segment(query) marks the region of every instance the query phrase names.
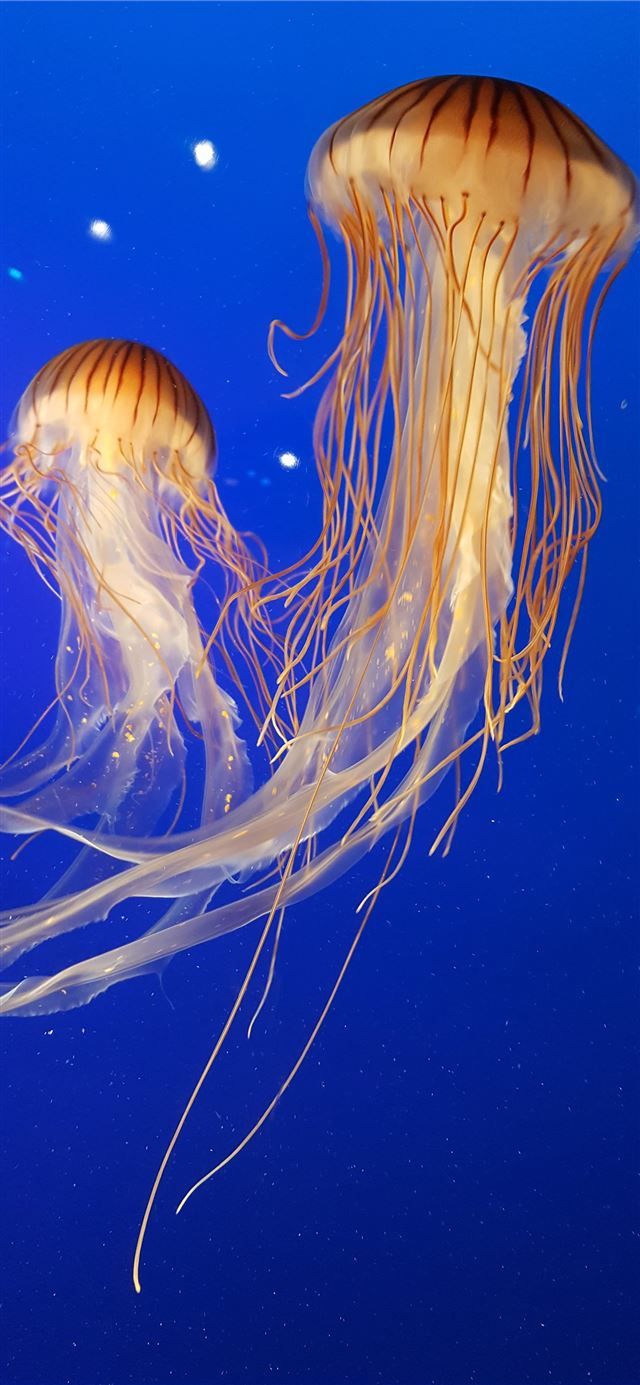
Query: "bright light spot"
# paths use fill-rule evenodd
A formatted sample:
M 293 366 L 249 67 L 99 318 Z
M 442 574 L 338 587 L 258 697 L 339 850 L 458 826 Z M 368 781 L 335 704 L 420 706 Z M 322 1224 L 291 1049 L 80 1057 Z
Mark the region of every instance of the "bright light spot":
M 89 229 L 89 234 L 94 238 L 101 241 L 109 241 L 112 237 L 112 229 L 108 222 L 102 219 L 94 219 L 90 222 Z
M 296 469 L 300 464 L 300 459 L 293 453 L 289 451 L 285 451 L 278 454 L 278 460 L 283 469 L 288 470 Z
M 209 140 L 199 140 L 192 147 L 193 156 L 198 167 L 206 170 L 210 170 L 215 167 L 218 162 L 218 153 L 213 143 Z
M 19 281 L 23 279 L 23 275 L 21 270 L 15 267 L 9 267 L 7 272 L 10 278 L 15 281 Z

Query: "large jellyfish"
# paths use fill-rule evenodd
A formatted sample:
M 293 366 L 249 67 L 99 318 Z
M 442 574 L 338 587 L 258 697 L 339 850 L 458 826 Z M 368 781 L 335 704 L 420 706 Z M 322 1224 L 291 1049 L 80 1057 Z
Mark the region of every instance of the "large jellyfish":
M 185 781 L 185 728 L 197 727 L 203 750 L 201 822 L 208 822 L 228 811 L 250 786 L 250 770 L 233 699 L 217 684 L 205 651 L 193 598 L 194 583 L 207 558 L 224 574 L 224 594 L 239 592 L 238 621 L 223 633 L 219 644 L 229 663 L 229 639 L 245 625 L 244 594 L 261 569 L 227 518 L 214 485 L 215 437 L 206 409 L 181 372 L 159 352 L 130 341 L 98 340 L 71 347 L 40 370 L 25 392 L 16 413 L 12 440 L 14 459 L 0 476 L 0 524 L 20 543 L 43 578 L 59 597 L 61 608 L 54 697 L 0 773 L 3 826 L 12 832 L 30 832 L 44 821 L 62 825 L 90 819 L 104 831 L 140 834 L 168 827 L 167 812 L 179 817 Z M 64 887 L 78 884 L 78 860 L 64 878 Z M 258 627 L 253 620 L 245 644 L 245 654 Z
M 239 994 L 164 1156 L 143 1221 L 133 1273 L 138 1288 L 140 1247 L 158 1185 L 189 1110 L 238 1013 L 270 937 L 277 944 L 284 908 L 327 884 L 384 836 L 389 841 L 386 862 L 368 897 L 336 983 L 297 1062 L 253 1129 L 196 1187 L 237 1153 L 260 1127 L 299 1067 L 328 1011 L 378 894 L 402 865 L 420 807 L 447 778 L 452 794 L 436 825 L 432 848 L 447 847 L 458 815 L 470 796 L 491 746 L 499 761 L 508 746 L 539 730 L 544 659 L 556 635 L 564 590 L 571 577 L 570 598 L 560 637 L 560 677 L 582 594 L 588 545 L 599 521 L 600 501 L 589 405 L 591 342 L 604 295 L 632 246 L 637 231 L 635 179 L 626 166 L 584 123 L 552 98 L 525 86 L 489 78 L 443 77 L 416 82 L 382 97 L 333 126 L 316 144 L 307 173 L 312 219 L 320 239 L 325 269 L 322 311 L 329 288 L 329 257 L 319 226 L 320 217 L 337 231 L 347 257 L 347 294 L 342 339 L 319 373 L 329 378 L 315 420 L 315 446 L 325 505 L 321 536 L 298 570 L 252 588 L 255 616 L 284 602 L 289 615 L 281 679 L 266 722 L 283 742 L 271 779 L 219 822 L 166 843 L 75 835 L 131 864 L 114 878 L 48 906 L 5 919 L 5 939 L 17 951 L 105 916 L 116 903 L 138 895 L 188 896 L 232 873 L 275 867 L 275 878 L 190 919 L 68 967 L 53 977 L 30 977 L 5 986 L 1 1007 L 8 1013 L 38 1013 L 77 1004 L 174 954 L 262 917 L 265 922 Z M 530 296 L 532 317 L 527 340 L 524 307 Z

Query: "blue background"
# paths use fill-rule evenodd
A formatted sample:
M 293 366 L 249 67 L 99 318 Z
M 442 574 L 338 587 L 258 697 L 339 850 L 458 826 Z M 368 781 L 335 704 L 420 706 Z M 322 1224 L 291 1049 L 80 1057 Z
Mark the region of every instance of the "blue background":
M 436 819 L 426 809 L 401 876 L 384 895 L 322 1038 L 280 1109 L 248 1151 L 175 1219 L 177 1198 L 259 1113 L 307 1033 L 352 934 L 355 905 L 376 874 L 373 860 L 290 916 L 273 994 L 250 1043 L 240 1033 L 207 1087 L 175 1157 L 150 1227 L 140 1299 L 131 1290 L 130 1260 L 139 1218 L 162 1150 L 237 985 L 252 937 L 235 936 L 173 963 L 162 989 L 150 981 L 119 987 L 84 1011 L 3 1026 L 2 1167 L 3 1381 L 8 1385 L 99 1385 L 287 1381 L 465 1385 L 624 1385 L 638 1379 L 637 1289 L 637 1041 L 638 589 L 638 257 L 613 288 L 601 321 L 594 359 L 594 413 L 606 502 L 561 702 L 547 673 L 541 737 L 512 753 L 500 797 L 491 765 L 463 818 L 449 859 L 427 859 Z M 319 289 L 318 252 L 304 212 L 304 168 L 314 140 L 331 121 L 389 88 L 435 72 L 487 72 L 539 85 L 567 103 L 638 168 L 638 7 L 622 4 L 9 4 L 3 15 L 4 196 L 2 428 L 32 374 L 59 349 L 93 335 L 135 336 L 169 353 L 205 397 L 219 433 L 221 491 L 236 523 L 262 532 L 276 565 L 301 550 L 319 515 L 309 435 L 317 393 L 287 403 L 265 352 L 266 327 L 275 315 L 302 327 L 312 320 Z M 2 540 L 3 703 L 7 748 L 41 708 L 50 688 L 58 612 L 17 549 Z M 6 898 L 33 898 L 61 848 L 53 842 L 29 849 L 5 873 Z M 321 341 L 289 354 L 294 384 L 313 371 L 339 324 L 339 287 Z M 210 174 L 195 168 L 191 143 L 209 137 L 221 156 Z M 98 244 L 86 232 L 94 216 L 112 224 L 113 241 Z M 283 447 L 301 455 L 299 470 L 283 473 L 276 456 Z

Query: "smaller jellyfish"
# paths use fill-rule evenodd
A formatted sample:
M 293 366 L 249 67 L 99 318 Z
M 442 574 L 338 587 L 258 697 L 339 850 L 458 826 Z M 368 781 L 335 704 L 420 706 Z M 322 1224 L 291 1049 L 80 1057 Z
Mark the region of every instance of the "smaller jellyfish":
M 242 595 L 263 568 L 228 521 L 212 478 L 216 452 L 215 434 L 205 407 L 182 373 L 155 349 L 127 340 L 95 340 L 71 347 L 41 368 L 25 392 L 16 411 L 12 441 L 14 459 L 0 476 L 0 525 L 23 547 L 39 574 L 61 599 L 61 622 L 55 668 L 55 696 L 0 773 L 3 829 L 20 834 L 48 824 L 59 826 L 91 817 L 104 831 L 141 834 L 165 824 L 168 810 L 179 816 L 185 785 L 185 727 L 198 726 L 204 749 L 201 823 L 220 817 L 246 793 L 251 775 L 234 701 L 218 684 L 204 650 L 193 587 L 205 560 L 212 559 L 224 575 L 224 592 L 237 591 L 242 610 L 219 644 L 228 669 L 234 667 L 229 645 L 235 643 L 245 660 L 259 667 Z M 53 714 L 48 735 L 40 736 L 49 714 Z

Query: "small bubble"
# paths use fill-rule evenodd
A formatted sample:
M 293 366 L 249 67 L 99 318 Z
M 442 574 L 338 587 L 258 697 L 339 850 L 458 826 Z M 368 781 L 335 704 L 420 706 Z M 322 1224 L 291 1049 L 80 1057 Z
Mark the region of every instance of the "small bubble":
M 111 225 L 105 220 L 99 219 L 92 219 L 89 225 L 89 233 L 94 239 L 105 242 L 110 241 L 113 235 Z
M 216 148 L 210 140 L 207 139 L 198 141 L 193 144 L 192 149 L 194 160 L 197 166 L 202 169 L 208 171 L 214 168 L 218 162 L 218 153 Z
M 278 453 L 277 459 L 281 467 L 286 470 L 292 470 L 298 468 L 300 464 L 300 460 L 297 455 L 290 451 L 285 451 Z

